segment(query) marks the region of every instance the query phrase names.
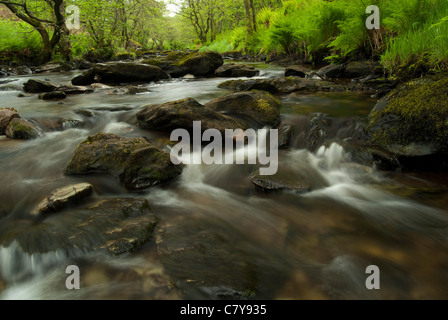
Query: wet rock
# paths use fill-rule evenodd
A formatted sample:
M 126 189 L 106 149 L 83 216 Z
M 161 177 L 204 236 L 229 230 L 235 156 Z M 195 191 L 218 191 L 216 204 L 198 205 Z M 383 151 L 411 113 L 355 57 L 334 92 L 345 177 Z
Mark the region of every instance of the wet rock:
M 316 72 L 318 76 L 319 76 L 323 79 L 329 79 L 340 78 L 344 77 L 345 68 L 345 64 L 332 64 L 327 66 L 323 67 Z
M 80 94 L 91 93 L 94 91 L 93 88 L 84 86 L 66 85 L 62 86 L 60 86 L 55 89 L 56 91 L 65 93 L 66 95 L 75 94 Z
M 250 122 L 255 122 L 260 127 L 269 126 L 275 127 L 280 122 L 280 109 L 282 105 L 280 101 L 268 92 L 262 91 L 254 91 L 233 93 L 206 103 L 204 106 L 209 109 L 233 117 L 237 117 Z
M 31 79 L 24 83 L 24 91 L 27 93 L 37 93 L 50 92 L 54 91 L 57 87 L 57 86 L 47 81 Z
M 300 172 L 300 170 L 286 166 L 279 166 L 277 173 L 273 175 L 260 175 L 259 169 L 252 175 L 250 179 L 254 186 L 259 190 L 267 192 L 272 191 L 292 191 L 298 193 L 306 193 L 323 187 L 327 185 L 325 179 L 317 173 L 313 176 L 308 172 Z
M 140 198 L 102 198 L 89 200 L 84 204 L 44 219 L 38 219 L 35 224 L 23 232 L 15 234 L 15 238 L 24 251 L 31 254 L 53 252 L 57 250 L 60 252 L 87 253 L 99 251 L 115 255 L 129 253 L 139 248 L 152 239 L 157 220 L 147 200 Z
M 195 77 L 210 76 L 214 75 L 216 70 L 223 65 L 224 61 L 221 55 L 215 52 L 198 52 L 192 53 L 176 52 L 172 52 L 164 56 L 153 57 L 142 61 L 143 63 L 160 67 L 163 70 L 169 74 L 174 78 L 182 77 L 188 74 L 194 75 Z
M 136 63 L 130 63 L 116 62 L 118 63 L 96 64 L 93 69 L 96 77 L 98 77 L 98 82 L 109 84 L 131 83 L 138 82 L 149 82 L 162 80 L 170 78 L 167 74 L 158 67 Z
M 350 78 L 354 78 L 365 77 L 372 75 L 377 75 L 382 73 L 383 69 L 380 63 L 376 62 L 370 62 L 366 61 L 366 62 L 355 61 L 353 62 L 349 62 L 345 67 L 344 73 L 344 77 Z
M 298 77 L 304 78 L 311 73 L 310 72 L 312 71 L 300 65 L 290 65 L 292 66 L 288 66 L 285 70 L 285 77 L 295 76 Z
M 437 169 L 448 168 L 446 157 L 448 153 L 448 121 L 448 95 L 447 91 L 448 79 L 442 75 L 417 79 L 402 85 L 380 100 L 369 115 L 369 123 L 366 129 L 370 136 L 372 143 L 381 147 L 397 156 L 402 164 L 412 167 L 422 167 L 428 169 Z
M 39 99 L 46 100 L 56 100 L 65 99 L 67 96 L 65 92 L 61 91 L 51 91 L 53 92 L 49 92 L 43 93 L 39 95 Z
M 276 88 L 279 93 L 283 93 L 302 92 L 313 92 L 317 91 L 316 84 L 314 80 L 309 79 L 305 79 L 297 77 L 286 77 L 284 78 L 280 78 L 273 80 L 273 84 Z
M 81 75 L 77 76 L 71 80 L 71 83 L 76 86 L 84 86 L 89 85 L 95 82 L 95 72 L 93 68 L 91 68 L 86 71 L 84 71 Z
M 36 126 L 24 119 L 18 118 L 13 118 L 8 125 L 5 130 L 6 136 L 12 139 L 32 139 L 36 138 L 40 135 L 40 131 Z
M 201 121 L 201 125 L 202 131 L 213 128 L 224 132 L 225 129 L 235 129 L 242 128 L 241 124 L 235 120 L 218 112 L 212 110 L 204 106 L 192 98 L 179 100 L 158 105 L 145 106 L 141 111 L 137 113 L 137 123 L 141 128 L 165 131 L 171 132 L 176 129 L 180 128 L 193 131 L 193 121 Z
M 35 73 L 40 73 L 55 72 L 59 72 L 62 70 L 61 65 L 62 64 L 57 63 L 49 62 L 35 69 Z
M 81 175 L 93 173 L 108 173 L 114 176 L 129 190 L 136 190 L 143 189 L 167 182 L 177 177 L 182 171 L 182 167 L 172 164 L 169 154 L 162 151 L 150 143 L 144 138 L 138 138 L 128 139 L 112 134 L 98 133 L 97 135 L 89 137 L 78 146 L 73 156 L 65 170 L 66 175 Z
M 20 118 L 19 114 L 18 114 L 17 110 L 10 108 L 0 108 L 0 135 L 1 135 L 5 134 L 5 130 L 8 125 L 11 121 L 12 120 L 16 118 Z
M 292 125 L 284 125 L 279 129 L 278 134 L 279 143 L 278 145 L 280 149 L 285 149 L 289 147 L 290 146 L 290 142 L 294 131 L 294 126 Z
M 271 80 L 263 79 L 252 79 L 250 80 L 231 80 L 218 84 L 218 88 L 226 89 L 230 89 L 236 91 L 243 91 L 260 90 L 269 92 L 273 94 L 276 94 L 278 90 Z
M 240 64 L 229 63 L 222 66 L 217 69 L 215 73 L 217 77 L 251 77 L 258 76 L 260 72 L 260 71 L 251 66 Z
M 44 214 L 61 211 L 68 206 L 76 204 L 81 200 L 85 198 L 90 196 L 93 192 L 93 186 L 88 183 L 81 183 L 72 185 L 61 188 L 54 191 L 47 197 L 31 212 L 33 215 L 40 214 Z
M 94 116 L 94 113 L 92 111 L 84 109 L 74 110 L 75 114 L 83 115 L 82 116 L 90 118 Z

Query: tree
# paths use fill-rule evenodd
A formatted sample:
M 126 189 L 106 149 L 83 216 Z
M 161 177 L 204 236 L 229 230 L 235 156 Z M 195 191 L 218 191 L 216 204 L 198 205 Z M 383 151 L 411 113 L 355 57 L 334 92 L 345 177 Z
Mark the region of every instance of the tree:
M 61 53 L 66 60 L 70 60 L 70 42 L 65 40 L 69 34 L 65 24 L 65 5 L 64 0 L 5 0 L 0 0 L 0 4 L 4 5 L 16 16 L 33 27 L 41 35 L 43 46 L 40 60 L 41 64 L 50 61 L 53 55 L 53 52 L 56 46 L 59 46 Z

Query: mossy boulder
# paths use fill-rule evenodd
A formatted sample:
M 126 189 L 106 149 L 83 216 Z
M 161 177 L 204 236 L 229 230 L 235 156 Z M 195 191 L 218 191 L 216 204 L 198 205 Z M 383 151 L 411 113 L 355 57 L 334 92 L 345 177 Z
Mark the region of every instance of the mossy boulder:
M 405 158 L 434 157 L 444 162 L 448 151 L 448 79 L 445 74 L 413 80 L 402 85 L 380 100 L 370 114 L 367 129 L 373 143 L 382 147 L 399 157 Z
M 238 118 L 250 124 L 245 127 L 257 126 L 259 127 L 270 126 L 274 127 L 278 125 L 280 121 L 280 109 L 282 105 L 282 102 L 268 92 L 263 91 L 253 90 L 254 91 L 239 92 L 227 95 L 213 100 L 205 104 L 205 107 L 211 110 L 222 113 L 229 116 Z
M 5 130 L 8 125 L 11 121 L 12 120 L 16 118 L 20 118 L 19 114 L 18 114 L 17 110 L 10 108 L 0 108 L 0 135 L 1 135 L 5 134 Z
M 143 189 L 167 182 L 177 177 L 182 171 L 182 167 L 174 165 L 170 159 L 170 155 L 150 143 L 144 138 L 125 138 L 112 134 L 99 133 L 81 142 L 75 151 L 73 156 L 65 170 L 66 175 L 81 175 L 93 173 L 108 173 L 114 176 L 129 190 L 138 190 Z
M 201 127 L 202 131 L 209 129 L 216 129 L 223 133 L 225 129 L 235 129 L 242 128 L 242 124 L 236 120 L 213 110 L 201 104 L 191 97 L 186 99 L 155 105 L 151 105 L 144 107 L 141 111 L 137 113 L 137 123 L 141 128 L 171 132 L 176 129 L 185 129 L 192 132 L 194 121 L 201 121 Z
M 170 52 L 169 54 L 150 58 L 142 61 L 142 63 L 159 67 L 166 72 L 172 77 L 175 78 L 182 77 L 188 74 L 198 77 L 214 75 L 216 70 L 224 64 L 222 56 L 215 52 L 196 52 L 192 53 L 178 52 Z
M 24 119 L 20 118 L 15 118 L 11 120 L 5 130 L 6 136 L 12 139 L 32 139 L 36 138 L 40 135 L 40 131 L 35 125 Z

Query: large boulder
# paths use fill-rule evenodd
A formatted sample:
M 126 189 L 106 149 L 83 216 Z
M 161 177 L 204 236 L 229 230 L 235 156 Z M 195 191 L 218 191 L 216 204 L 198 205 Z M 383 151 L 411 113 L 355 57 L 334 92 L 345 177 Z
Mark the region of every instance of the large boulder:
M 187 99 L 179 100 L 157 105 L 152 105 L 144 107 L 141 111 L 137 113 L 137 123 L 141 128 L 164 131 L 172 131 L 176 129 L 185 129 L 191 132 L 193 129 L 193 121 L 201 121 L 201 130 L 204 131 L 208 129 L 216 129 L 222 132 L 226 129 L 237 129 L 243 127 L 238 121 L 204 106 L 192 98 Z
M 353 78 L 366 77 L 370 75 L 378 75 L 382 73 L 383 69 L 380 63 L 379 62 L 359 61 L 352 61 L 354 62 L 350 62 L 345 66 L 344 75 L 347 78 Z
M 39 129 L 35 125 L 24 119 L 20 118 L 13 118 L 8 125 L 5 130 L 6 136 L 12 139 L 32 139 L 37 138 L 41 134 Z
M 57 86 L 47 81 L 31 79 L 24 83 L 24 89 L 25 93 L 39 93 L 50 92 L 54 91 L 57 87 Z
M 135 63 L 115 62 L 111 63 L 97 64 L 92 68 L 86 71 L 72 80 L 72 84 L 78 86 L 83 86 L 92 84 L 94 82 L 99 82 L 107 84 L 138 83 L 157 81 L 167 79 L 169 78 L 168 74 L 161 70 L 159 67 L 140 63 Z
M 230 63 L 222 66 L 217 69 L 215 73 L 218 77 L 252 77 L 260 75 L 260 71 L 251 66 L 243 64 L 238 64 Z
M 401 162 L 408 162 L 413 166 L 422 166 L 426 169 L 442 168 L 448 168 L 447 158 L 448 150 L 448 79 L 445 74 L 439 76 L 416 79 L 402 85 L 380 100 L 369 115 L 369 122 L 367 129 L 373 143 L 385 149 L 400 158 Z
M 46 219 L 42 216 L 37 217 L 36 222 L 24 231 L 19 229 L 13 224 L 8 227 L 14 231 L 14 237 L 24 252 L 37 255 L 55 251 L 64 252 L 84 253 L 103 252 L 113 255 L 118 255 L 132 252 L 153 238 L 153 234 L 157 224 L 157 220 L 147 200 L 143 198 L 128 197 L 130 198 L 107 198 L 91 199 L 63 211 Z
M 276 127 L 280 120 L 280 115 L 281 101 L 279 100 L 269 93 L 264 91 L 254 91 L 239 92 L 227 95 L 213 100 L 205 104 L 205 107 L 211 110 L 222 113 L 229 116 L 239 118 L 245 121 L 249 122 L 249 128 L 252 124 L 260 127 L 269 126 Z
M 81 175 L 98 172 L 108 173 L 114 176 L 129 190 L 136 190 L 143 189 L 167 182 L 178 176 L 182 171 L 182 167 L 174 165 L 170 159 L 170 155 L 150 143 L 144 138 L 136 138 L 128 139 L 112 134 L 99 133 L 95 135 L 88 137 L 85 141 L 81 142 L 75 151 L 73 156 L 65 170 L 66 175 Z
M 19 114 L 18 114 L 17 110 L 10 108 L 0 108 L 0 135 L 1 135 L 5 134 L 5 130 L 9 123 L 15 118 L 20 118 Z
M 89 85 L 95 82 L 95 72 L 94 68 L 90 68 L 82 73 L 82 74 L 77 76 L 71 80 L 71 83 L 76 86 L 84 86 Z
M 129 83 L 138 82 L 149 82 L 162 80 L 170 78 L 167 74 L 159 68 L 155 66 L 145 65 L 146 64 L 115 62 L 117 63 L 99 64 L 95 65 L 94 69 L 95 75 L 99 78 L 99 82 L 109 84 Z
M 157 66 L 175 78 L 182 77 L 188 74 L 198 77 L 203 76 L 210 76 L 214 75 L 216 70 L 224 64 L 222 56 L 215 52 L 198 52 L 194 53 L 172 52 L 167 55 L 152 58 L 141 61 L 143 63 Z

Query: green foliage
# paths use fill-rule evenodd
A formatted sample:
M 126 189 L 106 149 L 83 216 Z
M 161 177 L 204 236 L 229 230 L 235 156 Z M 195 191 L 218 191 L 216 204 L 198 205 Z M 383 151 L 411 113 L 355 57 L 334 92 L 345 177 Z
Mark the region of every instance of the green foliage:
M 4 59 L 30 59 L 38 55 L 42 47 L 42 46 L 39 34 L 30 26 L 23 22 L 4 20 L 0 20 L 0 50 Z

